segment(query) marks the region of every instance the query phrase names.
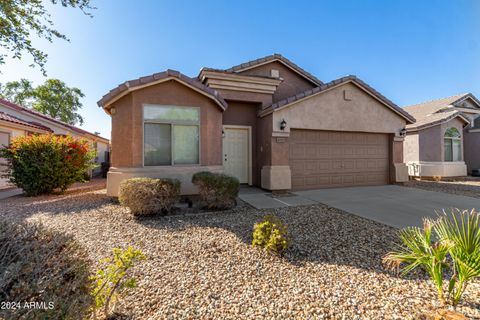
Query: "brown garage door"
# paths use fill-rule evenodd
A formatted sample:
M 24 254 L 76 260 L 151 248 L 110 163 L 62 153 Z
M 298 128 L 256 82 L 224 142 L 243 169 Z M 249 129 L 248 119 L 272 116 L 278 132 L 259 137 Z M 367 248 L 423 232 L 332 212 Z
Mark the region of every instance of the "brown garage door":
M 389 157 L 388 134 L 363 133 L 311 130 L 300 130 L 292 129 L 290 135 L 290 164 L 292 172 L 292 189 L 296 190 L 333 187 L 368 185 L 380 185 L 389 183 Z

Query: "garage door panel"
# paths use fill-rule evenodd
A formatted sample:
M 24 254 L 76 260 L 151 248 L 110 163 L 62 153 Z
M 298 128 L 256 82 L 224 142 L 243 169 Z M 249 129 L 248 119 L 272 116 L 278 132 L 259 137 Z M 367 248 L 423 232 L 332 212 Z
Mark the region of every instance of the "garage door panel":
M 318 188 L 363 185 L 376 185 L 388 183 L 389 169 L 389 161 L 388 134 L 382 134 L 305 130 L 292 129 L 290 136 L 290 163 L 292 171 L 292 187 L 297 190 Z

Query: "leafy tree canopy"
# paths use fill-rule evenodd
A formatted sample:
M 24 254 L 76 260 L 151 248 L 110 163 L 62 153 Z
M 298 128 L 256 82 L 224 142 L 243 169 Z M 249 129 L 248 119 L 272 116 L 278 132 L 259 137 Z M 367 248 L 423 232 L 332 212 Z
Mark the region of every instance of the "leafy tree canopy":
M 57 79 L 47 79 L 44 84 L 34 87 L 31 82 L 25 79 L 19 81 L 8 82 L 4 85 L 0 84 L 0 97 L 32 109 L 54 118 L 73 125 L 78 124 L 83 124 L 83 119 L 78 112 L 82 105 L 80 99 L 85 96 L 79 88 L 69 87 L 63 82 Z
M 10 53 L 12 58 L 21 59 L 25 52 L 31 55 L 33 59 L 31 66 L 38 66 L 46 76 L 45 64 L 47 61 L 47 54 L 40 50 L 34 47 L 31 40 L 32 34 L 36 34 L 38 38 L 45 39 L 51 43 L 55 39 L 61 39 L 69 41 L 67 37 L 59 31 L 55 29 L 51 16 L 45 7 L 46 1 L 40 0 L 0 0 L 0 64 L 5 63 L 5 59 Z M 96 9 L 90 5 L 90 0 L 49 0 L 54 5 L 60 4 L 64 7 L 69 7 L 78 8 L 88 16 L 92 16 L 89 10 Z

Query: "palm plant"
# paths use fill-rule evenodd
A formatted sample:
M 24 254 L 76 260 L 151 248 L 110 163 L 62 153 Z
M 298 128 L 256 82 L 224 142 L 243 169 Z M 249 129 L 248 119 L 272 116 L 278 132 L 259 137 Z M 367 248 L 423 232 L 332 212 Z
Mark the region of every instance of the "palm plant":
M 452 269 L 451 276 L 448 282 L 447 298 L 454 306 L 458 304 L 469 282 L 480 275 L 480 214 L 473 209 L 462 211 L 457 209 L 448 214 L 444 212 L 436 221 L 424 219 L 424 228 L 412 227 L 401 230 L 399 235 L 403 245 L 395 251 L 387 254 L 384 259 L 387 267 L 402 267 L 402 275 L 406 275 L 415 269 L 420 268 L 426 271 L 432 279 L 437 290 L 438 297 L 442 304 L 446 302 L 443 283 L 445 270 Z M 433 230 L 435 239 L 431 236 Z
M 453 306 L 457 305 L 469 281 L 480 276 L 480 215 L 473 210 L 469 211 L 463 211 L 455 210 L 448 214 L 444 212 L 435 225 L 435 231 L 440 240 L 445 240 L 450 241 L 454 244 L 449 251 L 452 261 L 453 274 L 448 287 L 448 293 L 451 298 Z
M 439 299 L 443 304 L 445 300 L 443 292 L 443 275 L 446 264 L 447 255 L 452 245 L 450 241 L 433 242 L 432 237 L 432 230 L 434 223 L 431 219 L 424 218 L 423 229 L 416 227 L 410 227 L 400 230 L 399 235 L 402 242 L 405 247 L 399 247 L 397 251 L 391 252 L 384 257 L 384 261 L 389 268 L 399 268 L 402 263 L 404 263 L 401 274 L 405 275 L 418 268 L 424 269 L 432 279 L 436 287 Z

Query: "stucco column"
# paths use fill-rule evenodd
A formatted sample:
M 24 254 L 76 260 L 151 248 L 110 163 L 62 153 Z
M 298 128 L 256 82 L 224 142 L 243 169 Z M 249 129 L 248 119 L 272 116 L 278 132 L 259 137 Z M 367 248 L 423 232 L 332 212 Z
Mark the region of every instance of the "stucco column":
M 392 182 L 405 182 L 409 180 L 408 171 L 408 166 L 404 163 L 403 148 L 405 137 L 393 136 L 391 148 L 391 155 L 392 163 L 391 178 Z
M 270 145 L 271 149 L 271 158 L 270 165 L 263 166 L 261 172 L 261 187 L 268 190 L 287 190 L 291 189 L 291 172 L 289 164 L 289 132 L 272 132 Z

